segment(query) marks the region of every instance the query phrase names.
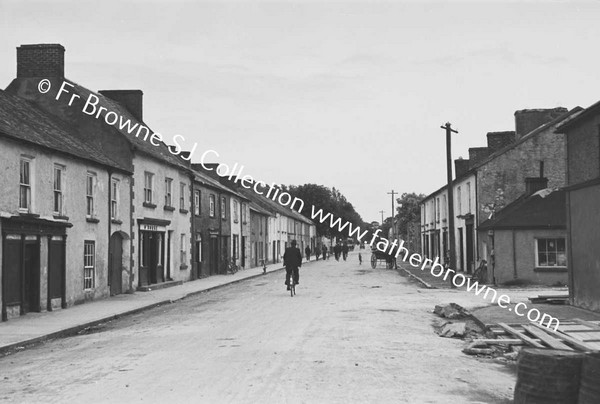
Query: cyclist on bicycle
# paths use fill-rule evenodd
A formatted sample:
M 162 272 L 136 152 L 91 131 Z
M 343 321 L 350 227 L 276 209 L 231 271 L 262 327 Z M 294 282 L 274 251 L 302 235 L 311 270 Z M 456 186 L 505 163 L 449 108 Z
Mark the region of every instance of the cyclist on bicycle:
M 293 274 L 293 280 L 295 284 L 299 284 L 299 269 L 302 264 L 302 257 L 300 251 L 296 246 L 297 243 L 296 240 L 292 240 L 290 247 L 286 248 L 283 258 L 283 263 L 286 269 L 286 278 L 285 283 L 287 286 L 287 290 L 290 290 L 289 280 L 290 274 L 294 273 Z

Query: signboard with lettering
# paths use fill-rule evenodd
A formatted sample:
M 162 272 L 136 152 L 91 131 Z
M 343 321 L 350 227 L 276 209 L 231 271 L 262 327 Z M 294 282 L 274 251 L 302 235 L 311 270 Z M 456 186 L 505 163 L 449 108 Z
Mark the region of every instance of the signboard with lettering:
M 161 226 L 150 224 L 140 224 L 140 231 L 162 232 L 164 232 L 166 231 L 166 227 L 165 226 Z

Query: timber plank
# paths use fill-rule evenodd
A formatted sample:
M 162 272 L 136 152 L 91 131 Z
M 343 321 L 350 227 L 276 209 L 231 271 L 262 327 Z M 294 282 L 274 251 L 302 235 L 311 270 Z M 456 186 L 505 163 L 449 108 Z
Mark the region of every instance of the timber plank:
M 523 333 L 508 325 L 504 323 L 498 323 L 498 325 L 511 334 L 522 340 L 530 345 L 535 347 L 538 348 L 545 348 L 545 346 L 537 342 Z
M 529 325 L 524 325 L 523 328 L 531 334 L 535 336 L 552 348 L 556 349 L 571 350 L 573 349 L 568 346 L 561 341 L 557 339 L 543 331 L 537 328 L 533 327 Z
M 597 349 L 581 341 L 561 332 L 559 332 L 536 323 L 531 323 L 531 325 L 544 331 L 555 337 L 556 337 L 565 342 L 567 342 L 577 348 L 584 351 L 588 351 L 597 350 Z

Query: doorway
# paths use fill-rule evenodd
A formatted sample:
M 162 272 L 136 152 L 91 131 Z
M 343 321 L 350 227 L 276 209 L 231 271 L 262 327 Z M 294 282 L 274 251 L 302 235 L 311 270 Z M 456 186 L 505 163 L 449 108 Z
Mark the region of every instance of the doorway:
M 465 270 L 464 263 L 464 241 L 463 228 L 458 228 L 459 236 L 459 244 L 460 264 L 460 268 L 463 272 Z
M 474 224 L 466 224 L 466 249 L 467 267 L 467 271 L 469 274 L 473 272 L 474 264 L 474 248 L 473 244 L 474 238 Z
M 218 239 L 216 236 L 210 238 L 209 243 L 209 260 L 210 264 L 209 267 L 210 275 L 214 275 L 218 273 L 218 264 L 219 260 L 218 249 Z
M 123 238 L 120 233 L 116 232 L 110 237 L 109 258 L 109 274 L 110 296 L 118 295 L 122 293 L 122 269 L 123 247 L 122 249 Z

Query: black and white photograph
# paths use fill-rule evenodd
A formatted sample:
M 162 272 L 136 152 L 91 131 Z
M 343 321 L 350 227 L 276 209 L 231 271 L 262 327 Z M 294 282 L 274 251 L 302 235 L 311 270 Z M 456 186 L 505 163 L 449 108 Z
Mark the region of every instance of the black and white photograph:
M 600 0 L 0 0 L 0 403 L 208 403 L 600 404 Z

